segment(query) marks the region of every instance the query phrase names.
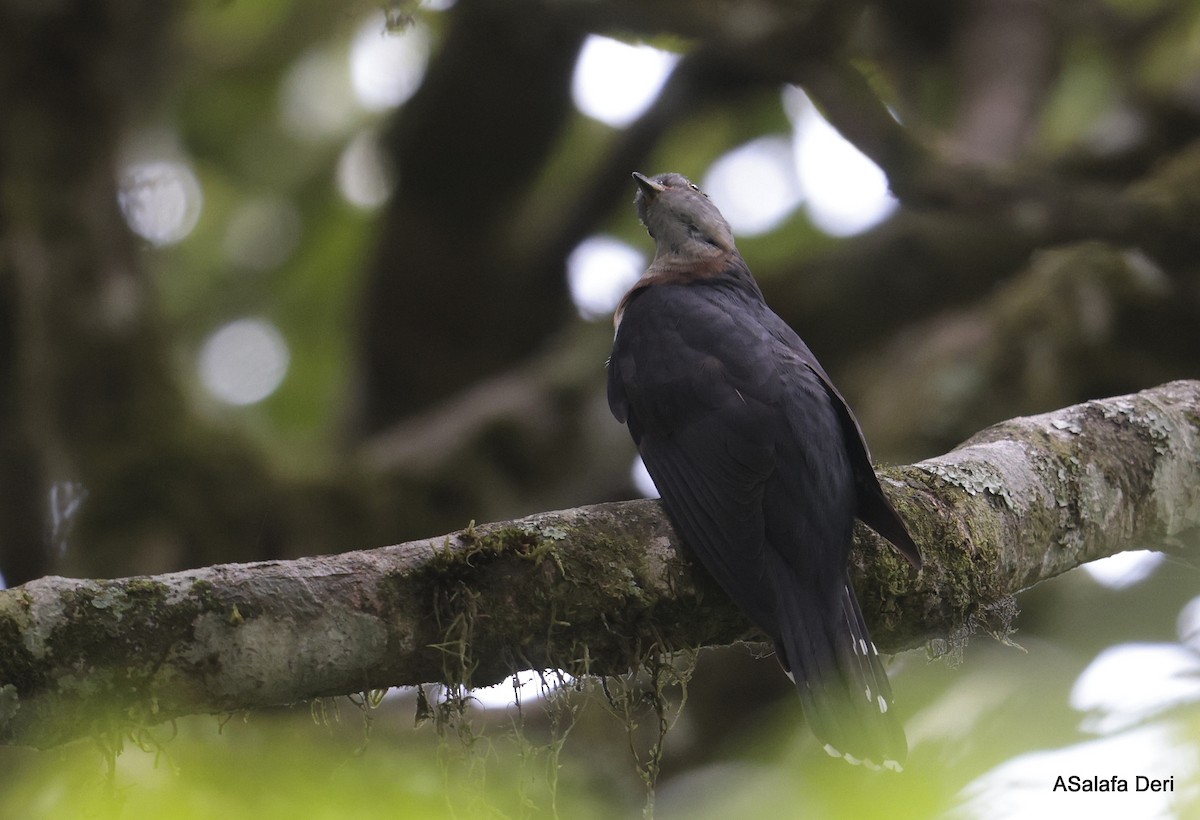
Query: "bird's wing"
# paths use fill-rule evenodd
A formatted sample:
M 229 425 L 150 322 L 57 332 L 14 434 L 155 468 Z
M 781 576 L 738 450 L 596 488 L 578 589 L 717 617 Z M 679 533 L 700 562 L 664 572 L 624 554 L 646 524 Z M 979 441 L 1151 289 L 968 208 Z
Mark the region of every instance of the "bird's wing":
M 609 404 L 616 417 L 624 416 L 644 462 L 680 535 L 726 591 L 756 624 L 773 636 L 778 634 L 773 601 L 766 595 L 762 499 L 765 483 L 775 464 L 773 433 L 768 422 L 771 411 L 759 394 L 768 362 L 759 360 L 760 343 L 704 288 L 658 286 L 647 289 L 627 306 L 609 364 Z
M 764 512 L 767 540 L 792 569 L 800 581 L 813 588 L 832 588 L 843 578 L 851 543 L 856 497 L 856 480 L 845 444 L 840 416 L 816 374 L 788 349 L 776 349 L 776 356 L 781 363 L 779 377 L 782 387 L 773 420 L 777 462 L 764 491 Z
M 775 337 L 781 340 L 815 376 L 830 399 L 839 419 L 846 448 L 855 477 L 857 502 L 857 517 L 894 545 L 901 554 L 915 567 L 920 568 L 922 561 L 919 549 L 909 533 L 903 520 L 884 493 L 874 470 L 869 450 L 860 425 L 844 398 L 809 348 L 784 321 L 771 312 L 766 321 Z
M 875 472 L 866 442 L 860 426 L 845 400 L 817 364 L 814 368 L 840 417 L 847 449 L 855 474 L 857 493 L 857 516 L 872 529 L 893 544 L 901 554 L 914 568 L 920 568 L 922 561 L 919 549 L 909 533 L 903 520 L 883 491 Z

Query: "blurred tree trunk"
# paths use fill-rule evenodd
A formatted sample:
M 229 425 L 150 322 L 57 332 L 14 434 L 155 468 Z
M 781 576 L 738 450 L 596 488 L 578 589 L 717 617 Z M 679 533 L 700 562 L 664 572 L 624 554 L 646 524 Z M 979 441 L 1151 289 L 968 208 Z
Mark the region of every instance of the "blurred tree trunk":
M 180 414 L 180 399 L 167 372 L 164 339 L 153 304 L 152 289 L 136 258 L 134 244 L 117 207 L 117 141 L 130 116 L 153 91 L 151 78 L 161 76 L 161 54 L 173 14 L 168 5 L 149 3 L 44 3 L 0 2 L 0 190 L 0 454 L 0 562 L 11 584 L 43 574 L 56 564 L 50 549 L 60 546 L 68 500 L 82 481 L 98 506 L 147 439 Z
M 367 431 L 375 431 L 408 413 L 430 406 L 483 377 L 522 360 L 561 328 L 570 315 L 561 259 L 523 255 L 520 244 L 536 226 L 517 224 L 515 217 L 573 110 L 570 96 L 571 70 L 586 32 L 559 16 L 536 12 L 537 3 L 516 14 L 508 3 L 465 2 L 453 14 L 443 47 L 435 55 L 422 85 L 386 138 L 386 148 L 397 173 L 398 184 L 382 219 L 379 241 L 362 298 L 362 419 Z M 426 351 L 437 359 L 431 367 Z
M 171 359 L 173 352 L 153 283 L 118 205 L 119 141 L 156 101 L 154 81 L 169 72 L 164 56 L 173 37 L 174 7 L 143 2 L 0 3 L 0 93 L 4 122 L 0 135 L 0 482 L 0 565 L 10 585 L 51 572 L 98 575 L 158 570 L 249 556 L 228 551 L 235 532 L 245 536 L 254 556 L 267 558 L 286 510 L 257 454 L 241 440 L 199 421 L 183 395 Z

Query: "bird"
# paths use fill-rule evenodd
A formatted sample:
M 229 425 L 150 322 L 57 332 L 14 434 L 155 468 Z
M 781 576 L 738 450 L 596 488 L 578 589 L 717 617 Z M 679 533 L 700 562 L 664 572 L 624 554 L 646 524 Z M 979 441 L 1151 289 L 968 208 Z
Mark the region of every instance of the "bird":
M 892 689 L 847 574 L 855 518 L 881 534 L 918 570 L 922 561 L 918 546 L 879 484 L 861 428 L 841 393 L 798 334 L 768 306 L 720 211 L 699 187 L 677 172 L 650 177 L 635 172 L 637 216 L 655 242 L 655 255 L 647 270 L 622 298 L 614 314 L 615 335 L 607 369 L 607 400 L 613 416 L 627 427 L 671 521 L 687 547 L 751 621 L 773 642 L 777 659 L 794 682 L 808 726 L 830 755 L 870 767 L 903 770 L 908 744 L 892 704 Z

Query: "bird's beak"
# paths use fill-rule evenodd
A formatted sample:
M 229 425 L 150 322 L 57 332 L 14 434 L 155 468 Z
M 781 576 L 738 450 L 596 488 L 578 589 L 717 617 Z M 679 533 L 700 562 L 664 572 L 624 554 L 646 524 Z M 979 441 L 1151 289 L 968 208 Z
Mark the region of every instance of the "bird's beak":
M 632 175 L 639 187 L 647 198 L 652 200 L 660 193 L 665 190 L 665 186 L 660 184 L 638 172 L 634 172 Z

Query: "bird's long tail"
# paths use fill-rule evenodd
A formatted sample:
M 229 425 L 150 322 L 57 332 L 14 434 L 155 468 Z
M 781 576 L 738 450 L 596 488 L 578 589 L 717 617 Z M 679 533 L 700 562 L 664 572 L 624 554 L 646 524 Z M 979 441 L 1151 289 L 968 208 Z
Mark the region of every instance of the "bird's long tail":
M 901 724 L 892 710 L 892 689 L 880 657 L 868 633 L 858 602 L 847 580 L 828 592 L 804 591 L 799 582 L 788 583 L 786 570 L 779 578 L 778 610 L 780 635 L 776 648 L 782 662 L 795 682 L 808 724 L 829 754 L 869 766 L 901 770 L 907 756 L 907 744 Z

